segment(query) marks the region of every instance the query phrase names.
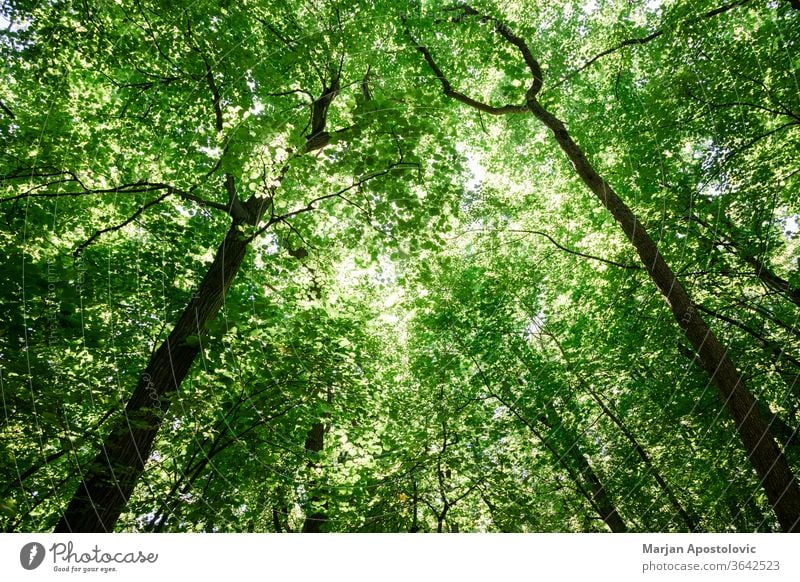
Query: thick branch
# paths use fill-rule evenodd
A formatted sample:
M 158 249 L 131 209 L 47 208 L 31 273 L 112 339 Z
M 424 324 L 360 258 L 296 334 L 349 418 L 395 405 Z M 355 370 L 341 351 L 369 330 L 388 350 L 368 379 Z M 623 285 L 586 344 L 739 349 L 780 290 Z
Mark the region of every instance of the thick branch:
M 338 71 L 332 74 L 330 83 L 324 85 L 320 97 L 314 100 L 311 106 L 311 127 L 310 132 L 306 137 L 306 151 L 309 152 L 315 150 L 320 149 L 329 143 L 330 137 L 326 130 L 328 109 L 338 93 L 340 88 L 341 60 L 340 66 Z
M 441 84 L 444 94 L 448 97 L 456 100 L 485 113 L 496 116 L 510 114 L 526 114 L 530 113 L 526 105 L 506 105 L 497 107 L 486 104 L 476 100 L 454 89 L 434 60 L 430 52 L 427 48 L 417 43 L 409 33 L 409 36 L 415 44 L 415 48 L 421 53 Z
M 485 20 L 489 20 L 494 23 L 496 31 L 519 50 L 523 58 L 533 77 L 533 82 L 526 94 L 526 100 L 530 100 L 535 98 L 542 88 L 543 84 L 543 76 L 541 67 L 537 59 L 533 57 L 532 52 L 525 41 L 519 36 L 515 34 L 501 21 L 497 19 L 483 15 L 469 5 L 465 5 L 454 8 L 463 11 L 466 15 L 478 16 Z
M 218 133 L 222 132 L 224 123 L 221 108 L 221 99 L 219 91 L 214 79 L 213 72 L 208 62 L 204 57 L 206 72 L 206 79 L 212 94 L 213 100 L 212 102 L 215 115 L 215 127 Z

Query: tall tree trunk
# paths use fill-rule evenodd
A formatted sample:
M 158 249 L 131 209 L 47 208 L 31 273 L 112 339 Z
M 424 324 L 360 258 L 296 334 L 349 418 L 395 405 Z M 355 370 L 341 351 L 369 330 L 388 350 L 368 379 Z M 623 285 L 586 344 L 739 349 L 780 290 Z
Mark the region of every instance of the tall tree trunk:
M 321 497 L 316 483 L 313 479 L 309 484 L 308 501 L 306 505 L 307 510 L 306 515 L 302 529 L 302 533 L 322 533 L 321 527 L 327 521 L 327 517 L 320 505 Z M 308 433 L 305 445 L 305 450 L 310 452 L 317 453 L 321 452 L 324 448 L 325 424 L 321 421 L 314 424 Z M 312 470 L 316 467 L 317 463 L 312 461 L 308 464 Z
M 539 421 L 548 428 L 549 434 L 543 438 L 539 436 L 563 464 L 573 467 L 574 471 L 569 471 L 576 483 L 578 475 L 583 482 L 582 491 L 603 521 L 613 533 L 623 533 L 629 530 L 616 508 L 611 496 L 594 470 L 579 445 L 579 438 L 575 431 L 569 429 L 563 419 L 554 406 L 550 404 L 545 407 L 545 413 L 540 416 Z
M 589 393 L 604 413 L 620 430 L 625 437 L 631 444 L 659 486 L 687 527 L 689 531 L 694 532 L 699 531 L 699 526 L 695 517 L 687 512 L 670 488 L 645 449 L 638 441 L 634 435 L 627 427 L 620 417 L 609 408 L 597 392 L 592 387 L 590 383 L 586 382 L 578 372 L 573 367 L 567 354 L 556 335 L 542 328 L 541 332 L 550 337 L 559 351 L 566 365 L 576 377 L 581 388 Z M 520 361 L 527 365 L 524 359 L 518 355 Z
M 630 209 L 588 161 L 583 151 L 572 139 L 562 121 L 550 113 L 538 102 L 537 97 L 544 84 L 542 68 L 525 41 L 497 19 L 483 15 L 465 3 L 457 8 L 466 16 L 477 16 L 494 25 L 494 30 L 520 52 L 532 78 L 532 83 L 526 93 L 525 106 L 507 105 L 496 107 L 480 102 L 454 89 L 433 58 L 429 50 L 415 41 L 407 29 L 410 36 L 441 84 L 444 94 L 482 112 L 492 115 L 531 113 L 553 132 L 556 141 L 572 163 L 579 177 L 612 215 L 635 248 L 650 276 L 666 300 L 677 322 L 697 351 L 701 365 L 711 377 L 725 406 L 731 415 L 753 466 L 784 531 L 800 531 L 800 488 L 773 436 L 768 425 L 758 411 L 753 397 L 747 389 L 727 352 L 695 309 L 688 294 L 658 251 L 656 244 Z M 706 14 L 712 16 L 725 10 L 716 10 Z
M 596 508 L 601 518 L 613 533 L 623 533 L 628 531 L 626 524 L 622 519 L 604 486 L 596 474 L 583 453 L 575 444 L 569 448 L 568 452 L 571 458 L 578 468 L 580 474 L 588 485 L 588 489 L 591 495 L 591 501 Z
M 633 447 L 659 486 L 690 532 L 695 532 L 699 531 L 699 525 L 695 517 L 688 512 L 682 505 L 666 482 L 664 478 L 655 466 L 648 453 L 619 417 L 612 411 L 608 407 L 595 391 L 589 387 L 589 393 L 598 404 L 604 412 L 620 430 Z
M 224 298 L 245 256 L 249 244 L 234 221 L 217 251 L 214 260 L 172 331 L 151 357 L 127 404 L 123 415 L 116 423 L 104 441 L 101 450 L 91 464 L 81 468 L 82 479 L 75 494 L 55 528 L 55 532 L 107 532 L 111 531 L 130 497 L 151 453 L 153 442 L 174 394 L 187 374 L 200 349 L 200 339 L 206 335 L 206 325 L 213 320 L 223 303 Z
M 557 410 L 552 404 L 546 406 L 544 411 L 538 418 L 539 423 L 546 427 L 550 434 L 544 435 L 535 422 L 529 420 L 507 400 L 493 389 L 478 360 L 466 351 L 464 344 L 455 337 L 464 354 L 468 354 L 476 368 L 488 393 L 509 410 L 552 454 L 557 463 L 565 470 L 579 491 L 613 533 L 627 532 L 627 528 L 610 496 L 578 445 L 579 440 L 574 431 L 569 431 Z M 560 441 L 562 442 L 566 439 L 569 444 L 565 450 L 555 444 Z M 559 432 L 567 432 L 566 436 L 559 436 Z
M 420 531 L 418 516 L 418 503 L 419 499 L 418 494 L 418 490 L 416 480 L 412 480 L 412 489 L 413 493 L 412 502 L 412 523 L 408 533 L 416 533 Z
M 754 398 L 749 392 L 727 352 L 699 314 L 683 286 L 660 254 L 655 243 L 634 214 L 613 189 L 597 172 L 588 161 L 583 151 L 573 140 L 562 122 L 542 107 L 533 97 L 526 102 L 531 112 L 552 131 L 558 144 L 573 164 L 577 174 L 612 215 L 633 245 L 650 276 L 666 300 L 676 320 L 697 352 L 702 366 L 712 379 L 724 404 L 732 416 L 749 458 L 759 477 L 769 500 L 784 531 L 800 531 L 800 488 L 768 425 L 760 414 Z

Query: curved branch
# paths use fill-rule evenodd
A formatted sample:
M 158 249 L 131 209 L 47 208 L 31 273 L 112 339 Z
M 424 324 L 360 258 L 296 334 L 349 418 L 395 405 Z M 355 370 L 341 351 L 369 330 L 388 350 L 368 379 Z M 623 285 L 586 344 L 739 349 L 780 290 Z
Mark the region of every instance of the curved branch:
M 0 101 L 0 109 L 2 109 L 6 114 L 6 115 L 12 119 L 16 119 L 15 115 L 11 109 L 1 100 Z
M 151 192 L 159 189 L 163 189 L 164 185 L 151 185 L 144 182 L 138 182 L 119 186 L 114 188 L 100 189 L 91 189 L 85 188 L 81 191 L 73 192 L 38 192 L 28 191 L 21 194 L 0 199 L 0 203 L 6 202 L 10 202 L 27 198 L 45 198 L 68 197 L 101 194 L 140 193 Z M 61 180 L 44 185 L 45 186 L 70 180 Z
M 481 17 L 482 19 L 492 21 L 495 26 L 495 31 L 505 38 L 508 42 L 514 45 L 520 52 L 533 77 L 533 82 L 526 94 L 526 100 L 533 100 L 541 90 L 543 85 L 543 75 L 541 67 L 537 59 L 533 57 L 532 52 L 526 42 L 519 36 L 513 33 L 507 25 L 498 19 L 484 15 L 480 13 L 469 5 L 458 6 L 449 10 L 459 10 L 468 15 Z
M 513 229 L 509 229 L 508 232 L 514 232 L 539 235 L 546 238 L 554 245 L 561 250 L 570 254 L 597 261 L 624 269 L 633 270 L 641 270 L 642 266 L 631 264 L 625 264 L 580 252 L 563 246 L 546 233 L 533 230 Z
M 510 104 L 498 107 L 488 105 L 471 98 L 466 95 L 455 90 L 436 64 L 427 48 L 418 45 L 416 48 L 422 53 L 427 63 L 436 75 L 442 86 L 444 94 L 448 97 L 452 98 L 485 113 L 496 116 L 510 114 L 528 114 L 529 111 L 526 105 L 514 105 Z
M 101 194 L 136 194 L 152 192 L 166 189 L 166 194 L 156 201 L 160 201 L 171 194 L 183 199 L 194 202 L 203 207 L 214 208 L 230 215 L 228 207 L 222 204 L 205 199 L 191 192 L 197 188 L 197 184 L 186 191 L 164 183 L 154 183 L 143 181 L 117 186 L 113 188 L 95 189 L 88 188 L 76 178 L 72 180 L 60 180 L 52 183 L 58 183 L 68 181 L 77 181 L 81 187 L 82 191 L 60 192 L 34 192 L 30 190 L 21 194 L 0 199 L 0 203 L 11 202 L 27 198 L 49 198 L 85 196 Z M 75 175 L 68 172 L 62 172 L 62 174 Z
M 346 187 L 334 192 L 317 197 L 310 201 L 303 207 L 286 213 L 281 215 L 275 215 L 262 227 L 248 238 L 252 240 L 264 232 L 275 223 L 280 222 L 286 222 L 289 218 L 312 211 L 316 208 L 315 204 L 329 199 L 338 197 L 347 201 L 343 196 L 343 194 L 364 184 L 370 180 L 388 174 L 392 169 L 407 167 L 417 167 L 417 165 L 406 163 L 401 160 L 392 164 L 383 170 L 372 173 Z
M 172 193 L 168 191 L 168 192 L 138 208 L 128 219 L 117 225 L 96 231 L 91 237 L 79 245 L 73 252 L 73 256 L 77 258 L 80 254 L 98 238 L 104 234 L 120 230 L 135 220 L 146 210 L 167 198 Z
M 444 94 L 448 97 L 456 100 L 485 113 L 496 116 L 510 114 L 526 114 L 531 113 L 526 105 L 506 105 L 498 107 L 483 103 L 472 98 L 454 89 L 449 81 L 436 63 L 427 47 L 420 45 L 411 34 L 406 26 L 406 33 L 413 43 L 415 47 L 423 56 L 428 65 L 434 73 L 441 84 Z
M 520 229 L 478 229 L 471 232 L 505 232 L 537 235 L 545 238 L 560 250 L 573 255 L 607 264 L 624 269 L 631 270 L 640 270 L 643 268 L 638 265 L 621 263 L 608 259 L 591 255 L 563 246 L 551 236 L 544 232 L 534 230 Z
M 643 37 L 628 39 L 623 41 L 616 45 L 597 54 L 576 69 L 566 75 L 553 85 L 548 87 L 548 91 L 557 88 L 591 66 L 600 59 L 630 46 L 644 45 L 657 38 L 665 34 L 665 30 L 661 29 Z M 709 11 L 697 17 L 687 20 L 686 24 L 694 23 L 729 11 L 737 7 L 748 3 L 751 0 L 737 0 L 737 1 Z M 789 0 L 795 2 L 800 0 Z

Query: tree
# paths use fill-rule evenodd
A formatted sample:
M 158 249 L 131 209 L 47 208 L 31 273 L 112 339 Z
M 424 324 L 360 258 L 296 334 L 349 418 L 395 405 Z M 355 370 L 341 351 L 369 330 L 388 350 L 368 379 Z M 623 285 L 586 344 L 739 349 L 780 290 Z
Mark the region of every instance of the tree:
M 437 64 L 428 48 L 417 43 L 417 48 L 441 84 L 445 95 L 487 114 L 496 115 L 531 113 L 552 132 L 557 143 L 571 162 L 577 175 L 611 214 L 634 247 L 650 277 L 666 300 L 675 319 L 696 351 L 699 362 L 709 375 L 733 418 L 750 460 L 759 476 L 781 524 L 786 531 L 795 531 L 800 523 L 800 488 L 769 427 L 728 354 L 728 350 L 716 337 L 697 310 L 690 296 L 663 257 L 646 228 L 606 180 L 595 169 L 580 146 L 574 141 L 563 122 L 547 110 L 537 98 L 544 85 L 542 68 L 527 43 L 500 20 L 484 16 L 467 4 L 456 8 L 462 17 L 477 17 L 492 25 L 495 32 L 519 51 L 530 73 L 532 83 L 525 94 L 525 105 L 492 106 L 475 100 L 456 90 Z

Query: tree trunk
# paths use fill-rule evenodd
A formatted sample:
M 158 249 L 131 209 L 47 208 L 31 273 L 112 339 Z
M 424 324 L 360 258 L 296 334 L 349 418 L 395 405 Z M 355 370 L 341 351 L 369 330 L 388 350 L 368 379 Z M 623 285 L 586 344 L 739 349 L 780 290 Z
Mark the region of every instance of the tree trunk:
M 249 244 L 234 222 L 229 230 L 204 278 L 170 334 L 153 354 L 126 406 L 124 413 L 103 443 L 101 451 L 90 465 L 81 468 L 83 478 L 62 517 L 55 528 L 55 532 L 110 532 L 129 499 L 151 453 L 154 440 L 174 394 L 187 374 L 200 349 L 200 342 L 206 333 L 206 325 L 212 321 L 222 305 L 226 294 L 245 256 Z
M 683 507 L 658 470 L 647 452 L 624 423 L 621 418 L 608 407 L 598 393 L 577 373 L 573 370 L 581 388 L 588 392 L 604 413 L 620 430 L 625 437 L 632 445 L 641 459 L 689 530 L 693 532 L 699 531 L 699 526 L 695 517 L 689 514 Z M 553 341 L 561 354 L 568 369 L 573 369 L 567 354 L 554 334 L 543 330 Z M 523 363 L 525 359 L 519 358 Z
M 612 532 L 618 533 L 627 532 L 627 527 L 618 512 L 612 500 L 578 445 L 577 435 L 571 431 L 566 436 L 569 445 L 566 450 L 562 450 L 553 443 L 560 441 L 558 431 L 567 431 L 566 426 L 554 406 L 546 406 L 545 411 L 537 420 L 550 431 L 550 435 L 544 436 L 533 421 L 529 420 L 509 402 L 492 389 L 488 380 L 477 360 L 470 356 L 478 371 L 488 392 L 512 413 L 552 454 L 555 460 L 567 473 L 579 491 L 606 524 Z M 464 346 L 458 342 L 463 351 Z M 589 484 L 589 489 L 583 484 Z
M 322 533 L 321 527 L 327 521 L 327 517 L 319 506 L 320 497 L 316 482 L 312 480 L 309 484 L 309 491 L 307 507 L 309 511 L 307 512 L 302 529 L 302 533 Z M 305 450 L 311 452 L 318 453 L 322 451 L 324 447 L 325 424 L 321 422 L 318 422 L 313 425 L 308 434 L 305 444 Z M 316 466 L 316 462 L 310 462 L 309 465 L 312 469 Z
M 627 527 L 618 512 L 606 490 L 594 471 L 583 453 L 578 448 L 576 444 L 569 448 L 569 453 L 574 462 L 578 467 L 579 472 L 589 486 L 589 491 L 591 495 L 591 501 L 596 508 L 601 518 L 613 533 L 623 533 L 628 531 Z
M 652 460 L 647 452 L 619 417 L 612 411 L 607 406 L 599 396 L 593 389 L 589 388 L 589 393 L 598 404 L 604 412 L 620 430 L 634 448 L 663 492 L 690 532 L 695 532 L 699 531 L 699 525 L 694 516 L 689 514 L 674 494 L 664 478 L 655 466 Z
M 628 531 L 627 526 L 621 517 L 610 495 L 600 479 L 595 472 L 579 445 L 579 436 L 573 431 L 568 429 L 563 419 L 553 405 L 546 405 L 545 412 L 538 420 L 548 428 L 550 434 L 544 438 L 538 436 L 558 458 L 565 468 L 571 465 L 576 471 L 569 470 L 571 477 L 578 483 L 578 475 L 584 484 L 581 490 L 589 502 L 610 530 L 615 533 L 623 533 Z M 564 443 L 566 447 L 559 447 L 554 443 Z
M 527 104 L 532 113 L 552 131 L 558 144 L 573 164 L 577 174 L 613 216 L 635 248 L 650 276 L 666 300 L 676 320 L 698 353 L 701 365 L 711 377 L 727 409 L 732 416 L 749 458 L 759 477 L 769 500 L 784 531 L 800 531 L 800 489 L 783 454 L 777 445 L 768 425 L 760 415 L 754 399 L 746 387 L 723 345 L 719 342 L 695 308 L 688 294 L 660 254 L 655 243 L 630 209 L 607 182 L 594 170 L 581 149 L 572 139 L 562 122 L 546 110 L 533 98 Z
M 409 530 L 409 533 L 416 533 L 420 531 L 418 516 L 418 490 L 416 480 L 412 480 L 412 489 L 413 493 L 412 504 L 413 511 L 412 516 L 412 524 Z

